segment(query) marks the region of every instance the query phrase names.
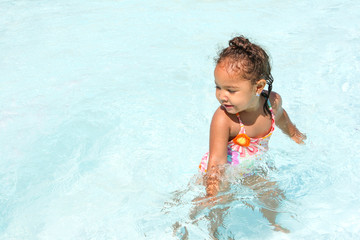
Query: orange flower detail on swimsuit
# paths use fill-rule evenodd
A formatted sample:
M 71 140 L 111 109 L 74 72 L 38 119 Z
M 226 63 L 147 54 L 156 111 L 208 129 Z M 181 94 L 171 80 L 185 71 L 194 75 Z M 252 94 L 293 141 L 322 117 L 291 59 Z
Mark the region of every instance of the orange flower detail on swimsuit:
M 243 133 L 238 135 L 234 138 L 233 142 L 239 145 L 244 147 L 248 147 L 250 144 L 250 138 L 245 134 Z

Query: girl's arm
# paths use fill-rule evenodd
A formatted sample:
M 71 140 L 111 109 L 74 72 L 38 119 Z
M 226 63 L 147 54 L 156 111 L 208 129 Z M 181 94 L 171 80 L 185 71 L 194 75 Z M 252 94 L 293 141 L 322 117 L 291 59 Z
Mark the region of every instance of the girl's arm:
M 275 121 L 276 124 L 282 131 L 284 133 L 297 143 L 300 144 L 305 144 L 304 141 L 306 139 L 306 135 L 300 132 L 297 128 L 291 121 L 286 111 L 282 107 L 282 100 L 280 95 L 276 93 L 274 93 L 274 106 L 276 110 Z
M 219 190 L 221 177 L 224 170 L 223 166 L 227 161 L 227 144 L 229 140 L 230 131 L 230 127 L 229 118 L 226 113 L 225 110 L 219 107 L 214 114 L 211 124 L 210 129 L 210 143 L 209 160 L 207 170 L 205 177 L 206 191 L 206 197 L 216 196 Z

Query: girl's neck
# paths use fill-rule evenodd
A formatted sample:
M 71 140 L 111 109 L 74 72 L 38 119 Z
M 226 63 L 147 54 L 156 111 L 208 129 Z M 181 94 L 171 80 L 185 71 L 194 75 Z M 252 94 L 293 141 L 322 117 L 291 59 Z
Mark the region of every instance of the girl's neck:
M 256 97 L 256 98 L 253 104 L 247 109 L 242 112 L 247 113 L 254 113 L 260 110 L 260 109 L 264 103 L 263 104 L 264 100 L 264 96 L 263 98 L 260 94 L 260 97 Z

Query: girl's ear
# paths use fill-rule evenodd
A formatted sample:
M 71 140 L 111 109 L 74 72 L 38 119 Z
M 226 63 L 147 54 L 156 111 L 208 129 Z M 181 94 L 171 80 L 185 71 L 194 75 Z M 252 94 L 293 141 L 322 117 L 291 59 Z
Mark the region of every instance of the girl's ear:
M 256 86 L 256 92 L 257 94 L 261 94 L 261 93 L 266 85 L 266 81 L 265 79 L 261 79 L 257 81 Z

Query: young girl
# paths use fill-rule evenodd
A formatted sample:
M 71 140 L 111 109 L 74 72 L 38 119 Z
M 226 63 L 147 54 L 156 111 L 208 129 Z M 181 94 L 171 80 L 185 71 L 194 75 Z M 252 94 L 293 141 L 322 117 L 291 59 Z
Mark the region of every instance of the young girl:
M 268 150 L 268 143 L 276 125 L 287 135 L 297 143 L 303 144 L 306 136 L 299 131 L 291 121 L 287 113 L 282 107 L 282 100 L 279 94 L 271 91 L 273 80 L 268 54 L 259 46 L 252 43 L 243 36 L 238 36 L 229 41 L 229 46 L 221 51 L 216 62 L 217 64 L 214 72 L 216 89 L 216 97 L 220 104 L 213 116 L 210 129 L 210 151 L 204 155 L 199 166 L 200 170 L 205 173 L 206 194 L 205 198 L 216 196 L 219 190 L 220 184 L 220 180 L 224 170 L 221 166 L 227 164 L 236 165 L 240 164 L 245 178 L 253 175 L 252 168 L 254 161 L 261 161 L 261 154 Z M 266 216 L 275 226 L 275 222 L 268 218 L 275 218 Z M 267 84 L 267 91 L 264 89 Z

